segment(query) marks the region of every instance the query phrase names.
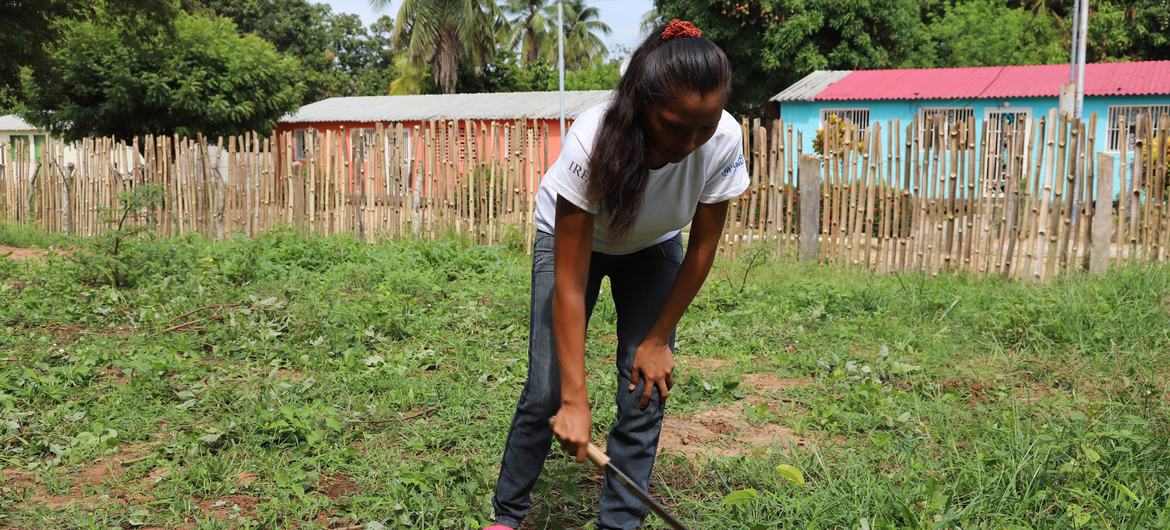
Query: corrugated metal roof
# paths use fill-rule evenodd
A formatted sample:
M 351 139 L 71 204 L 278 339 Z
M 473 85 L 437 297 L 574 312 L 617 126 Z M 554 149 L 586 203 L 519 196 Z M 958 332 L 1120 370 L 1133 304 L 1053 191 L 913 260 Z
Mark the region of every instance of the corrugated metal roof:
M 867 70 L 854 71 L 815 95 L 813 100 L 956 99 L 1022 97 L 1057 97 L 1062 83 L 1068 82 L 1069 64 L 1048 65 L 926 69 Z M 1085 65 L 1085 96 L 1134 95 L 1170 95 L 1170 61 L 1146 61 L 1123 63 L 1098 63 Z
M 492 93 L 429 95 L 340 97 L 326 99 L 302 107 L 296 112 L 281 119 L 280 123 L 402 121 L 438 119 L 486 119 L 559 118 L 559 92 L 512 92 L 508 93 Z M 609 98 L 612 91 L 599 90 L 595 91 L 565 91 L 565 112 L 567 118 L 574 118 L 586 109 Z
M 853 70 L 832 70 L 828 71 L 815 71 L 811 73 L 771 98 L 771 101 L 812 101 L 815 96 L 829 86 L 850 74 Z
M 31 125 L 15 114 L 0 116 L 0 131 L 39 131 L 40 129 Z

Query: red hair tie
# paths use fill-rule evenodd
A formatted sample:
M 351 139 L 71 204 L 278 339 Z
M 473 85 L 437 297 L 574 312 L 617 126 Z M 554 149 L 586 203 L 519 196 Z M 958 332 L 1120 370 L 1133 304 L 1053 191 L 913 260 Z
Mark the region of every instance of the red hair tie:
M 683 37 L 700 37 L 703 32 L 689 21 L 684 21 L 676 18 L 671 20 L 662 33 L 661 38 L 663 42 L 676 38 Z

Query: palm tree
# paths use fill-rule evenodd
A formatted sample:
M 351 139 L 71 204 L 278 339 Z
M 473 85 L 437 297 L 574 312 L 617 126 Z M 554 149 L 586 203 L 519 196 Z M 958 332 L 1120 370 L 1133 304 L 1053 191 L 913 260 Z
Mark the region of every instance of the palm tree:
M 420 69 L 429 64 L 435 85 L 444 93 L 455 93 L 460 63 L 465 60 L 477 68 L 494 50 L 499 31 L 507 28 L 507 22 L 499 6 L 494 0 L 403 0 L 396 19 L 392 39 L 395 45 L 406 50 L 413 65 Z M 381 9 L 389 7 L 391 0 L 370 0 L 371 7 Z
M 555 18 L 555 1 L 550 7 L 549 0 L 507 0 L 506 10 L 516 16 L 510 21 L 514 30 L 509 44 L 513 49 L 522 45 L 520 57 L 525 63 L 531 63 L 551 55 L 548 50 L 550 42 L 555 43 L 556 38 L 555 31 L 556 27 Z
M 653 7 L 643 15 L 640 24 L 640 30 L 643 35 L 647 35 L 659 26 L 666 23 L 660 15 L 657 9 Z
M 586 6 L 584 0 L 564 0 L 565 66 L 569 69 L 580 69 L 597 60 L 603 60 L 609 52 L 598 33 L 609 35 L 612 31 L 610 27 L 600 20 L 600 12 L 598 8 Z
M 393 95 L 402 95 L 419 94 L 423 92 L 427 74 L 426 70 L 418 67 L 410 61 L 410 57 L 407 53 L 403 53 L 394 58 L 394 67 L 396 75 L 389 87 L 388 94 Z

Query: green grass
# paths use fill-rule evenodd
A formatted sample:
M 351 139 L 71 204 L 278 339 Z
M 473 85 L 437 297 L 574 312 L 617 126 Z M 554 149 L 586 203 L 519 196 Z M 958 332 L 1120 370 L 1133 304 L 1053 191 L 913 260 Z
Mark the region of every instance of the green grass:
M 81 240 L 77 237 L 61 234 L 43 232 L 30 225 L 22 225 L 0 221 L 0 245 L 27 248 L 47 248 L 51 246 L 62 246 L 75 245 Z
M 43 261 L 0 261 L 0 466 L 0 528 L 125 528 L 139 525 L 196 528 L 320 528 L 378 521 L 388 528 L 474 528 L 490 515 L 489 500 L 508 423 L 525 376 L 529 261 L 515 245 L 475 247 L 458 240 L 384 242 L 370 246 L 348 237 L 310 238 L 279 232 L 216 243 L 195 237 L 135 241 L 125 249 L 134 287 L 117 290 L 97 284 L 84 258 L 52 256 Z M 784 393 L 804 406 L 745 411 L 752 423 L 778 422 L 814 442 L 804 449 L 759 451 L 732 458 L 660 456 L 653 491 L 695 528 L 1162 528 L 1170 526 L 1170 355 L 1170 266 L 1136 267 L 1093 277 L 1075 275 L 1042 285 L 965 277 L 885 276 L 787 263 L 723 263 L 719 263 L 679 329 L 678 372 L 668 415 L 686 416 L 745 398 L 741 379 L 751 372 L 810 378 L 813 383 Z M 599 475 L 555 451 L 535 491 L 534 528 L 589 528 L 595 515 Z M 613 420 L 615 308 L 604 294 L 590 324 L 588 356 L 597 440 Z M 45 245 L 59 240 L 12 227 L 0 228 L 0 244 Z M 83 479 L 106 462 L 129 459 L 105 482 Z M 807 482 L 798 486 L 776 470 L 783 463 L 799 468 Z M 88 500 L 90 505 L 49 507 L 31 498 Z M 722 358 L 718 369 L 698 369 L 694 359 Z M 664 527 L 651 515 L 648 528 Z

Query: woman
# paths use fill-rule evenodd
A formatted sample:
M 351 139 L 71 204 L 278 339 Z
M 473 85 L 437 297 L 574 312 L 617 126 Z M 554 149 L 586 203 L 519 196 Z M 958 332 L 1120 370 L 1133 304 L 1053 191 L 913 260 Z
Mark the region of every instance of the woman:
M 532 283 L 529 371 L 507 438 L 493 503 L 497 524 L 487 530 L 516 529 L 531 506 L 530 494 L 549 451 L 554 433 L 569 454 L 583 462 L 590 439 L 591 413 L 586 388 L 584 354 L 586 324 L 597 298 L 602 277 L 609 276 L 617 315 L 618 413 L 605 448 L 615 464 L 646 488 L 654 462 L 665 403 L 672 385 L 674 329 L 710 271 L 721 236 L 729 199 L 742 193 L 750 183 L 744 166 L 741 128 L 723 108 L 730 93 L 731 72 L 727 56 L 692 24 L 675 20 L 646 39 L 634 52 L 612 100 L 581 113 L 568 132 L 562 152 L 543 178 L 537 197 Z M 601 496 L 598 529 L 630 529 L 640 526 L 647 508 L 620 484 L 607 479 Z M 684 256 L 680 228 L 691 223 L 688 247 Z M 548 419 L 556 415 L 556 425 L 550 429 Z

